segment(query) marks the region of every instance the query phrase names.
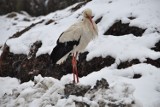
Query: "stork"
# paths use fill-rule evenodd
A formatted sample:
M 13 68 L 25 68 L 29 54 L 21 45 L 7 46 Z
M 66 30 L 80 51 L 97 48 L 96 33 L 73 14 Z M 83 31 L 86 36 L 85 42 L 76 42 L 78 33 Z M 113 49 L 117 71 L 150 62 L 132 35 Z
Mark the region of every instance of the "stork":
M 91 40 L 98 36 L 98 30 L 97 26 L 93 20 L 92 19 L 92 13 L 91 9 L 85 9 L 83 12 L 83 20 L 77 23 L 76 23 L 71 26 L 65 31 L 60 35 L 57 41 L 57 44 L 53 49 L 51 53 L 51 57 L 53 65 L 54 64 L 60 64 L 64 62 L 67 59 L 68 55 L 72 54 L 72 63 L 73 81 L 75 83 L 77 80 L 77 84 L 79 82 L 77 66 L 77 55 L 82 52 L 83 52 L 86 47 Z M 75 80 L 76 77 L 76 81 Z

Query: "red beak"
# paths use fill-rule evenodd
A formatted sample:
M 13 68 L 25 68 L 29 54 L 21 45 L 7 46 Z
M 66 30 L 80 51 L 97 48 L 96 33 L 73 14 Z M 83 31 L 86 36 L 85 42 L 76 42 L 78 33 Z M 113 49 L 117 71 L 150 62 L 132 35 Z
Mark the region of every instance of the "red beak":
M 93 21 L 92 20 L 93 16 L 90 17 L 89 15 L 88 18 L 90 21 L 94 30 L 96 31 L 95 26 L 94 28 Z

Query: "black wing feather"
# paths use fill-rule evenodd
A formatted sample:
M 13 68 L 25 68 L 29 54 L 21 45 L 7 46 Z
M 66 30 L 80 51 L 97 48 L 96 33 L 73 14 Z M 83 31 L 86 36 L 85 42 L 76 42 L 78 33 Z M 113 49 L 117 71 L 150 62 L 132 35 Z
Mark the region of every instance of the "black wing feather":
M 77 41 L 70 41 L 62 43 L 58 41 L 60 40 L 58 38 L 56 47 L 54 47 L 51 53 L 51 57 L 52 61 L 53 64 L 57 64 L 55 63 L 68 53 L 72 50 L 73 50 L 73 48 L 74 46 L 79 44 L 80 40 L 80 39 Z M 61 36 L 63 34 L 62 32 Z

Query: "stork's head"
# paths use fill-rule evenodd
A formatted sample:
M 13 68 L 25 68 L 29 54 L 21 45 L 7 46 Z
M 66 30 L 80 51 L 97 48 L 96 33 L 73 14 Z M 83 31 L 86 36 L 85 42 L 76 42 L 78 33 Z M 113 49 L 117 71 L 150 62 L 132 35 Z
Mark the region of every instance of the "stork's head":
M 97 28 L 96 30 L 94 23 L 93 25 L 92 16 L 92 10 L 90 9 L 85 9 L 83 12 L 83 17 L 87 19 L 91 22 L 91 25 L 93 29 L 96 33 L 97 35 L 98 33 Z
M 90 9 L 85 9 L 83 12 L 83 16 L 86 18 L 92 18 L 92 10 Z

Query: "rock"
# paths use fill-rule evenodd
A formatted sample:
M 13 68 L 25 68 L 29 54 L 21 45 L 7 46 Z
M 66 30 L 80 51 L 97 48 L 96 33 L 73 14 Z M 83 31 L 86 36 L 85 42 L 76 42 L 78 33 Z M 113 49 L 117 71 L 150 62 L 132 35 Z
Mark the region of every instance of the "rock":
M 137 59 L 132 59 L 134 60 L 122 62 L 116 67 L 119 69 L 123 69 L 131 66 L 135 64 L 139 64 L 141 62 Z
M 13 18 L 17 16 L 17 13 L 15 12 L 11 12 L 13 13 L 10 13 L 5 17 L 9 18 Z
M 88 53 L 89 52 L 84 52 L 86 53 L 80 54 L 78 62 L 78 67 L 79 75 L 80 77 L 85 76 L 94 71 L 98 71 L 103 68 L 109 66 L 111 66 L 115 61 L 115 59 L 111 56 L 106 56 L 105 58 L 99 57 L 95 57 L 89 61 L 86 61 L 86 57 Z
M 52 19 L 48 20 L 45 24 L 46 25 L 48 25 L 56 21 L 53 20 Z
M 153 48 L 150 48 L 153 50 L 157 52 L 160 52 L 160 41 L 158 41 Z
M 66 96 L 73 95 L 80 96 L 84 96 L 87 91 L 91 88 L 91 86 L 77 85 L 73 83 L 69 83 L 71 84 L 66 84 L 65 86 L 64 93 Z
M 154 59 L 147 58 L 147 61 L 144 62 L 147 63 L 159 68 L 160 68 L 160 58 Z
M 142 77 L 142 75 L 140 74 L 134 74 L 133 79 L 137 79 Z
M 27 58 L 30 59 L 31 58 L 35 58 L 36 56 L 36 54 L 38 50 L 42 45 L 42 42 L 41 41 L 37 41 L 31 45 L 30 50 L 30 51 Z
M 75 101 L 75 103 L 76 107 L 89 107 L 91 106 L 86 103 L 85 102 L 81 102 Z
M 30 19 L 26 18 L 24 18 L 23 21 L 31 22 L 30 21 Z
M 130 61 L 120 62 L 120 63 L 117 67 L 117 69 L 124 69 L 132 66 L 133 65 L 141 63 L 143 63 L 141 62 L 137 59 L 134 59 Z M 143 62 L 144 63 L 150 64 L 156 67 L 160 68 L 160 58 L 154 59 L 146 58 L 146 61 Z
M 106 79 L 102 78 L 101 80 L 97 80 L 96 85 L 91 89 L 87 92 L 87 94 L 91 94 L 94 93 L 100 89 L 104 90 L 102 89 L 106 90 L 104 89 L 109 89 L 109 85 Z
M 110 35 L 119 36 L 128 34 L 132 34 L 138 37 L 141 36 L 142 36 L 142 35 L 146 29 L 135 27 L 137 26 L 129 26 L 129 23 L 124 24 L 124 23 L 121 22 L 123 21 L 118 21 L 114 23 L 104 34 L 105 35 Z
M 103 17 L 99 17 L 95 22 L 97 24 L 101 21 Z

